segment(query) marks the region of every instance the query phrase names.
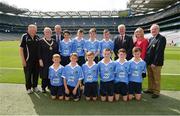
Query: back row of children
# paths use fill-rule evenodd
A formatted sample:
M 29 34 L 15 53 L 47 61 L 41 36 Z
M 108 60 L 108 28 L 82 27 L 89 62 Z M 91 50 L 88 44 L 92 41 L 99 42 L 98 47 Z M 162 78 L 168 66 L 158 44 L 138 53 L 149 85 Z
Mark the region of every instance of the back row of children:
M 85 62 L 85 53 L 88 51 L 90 51 L 94 53 L 95 54 L 95 58 L 94 60 L 97 64 L 99 60 L 98 58 L 100 55 L 100 61 L 103 57 L 103 49 L 108 48 L 111 50 L 115 49 L 114 48 L 114 44 L 112 40 L 110 38 L 110 33 L 109 31 L 105 29 L 103 33 L 103 40 L 99 41 L 96 38 L 96 30 L 95 28 L 91 28 L 89 32 L 89 40 L 85 40 L 83 37 L 84 33 L 82 29 L 79 29 L 77 32 L 77 37 L 71 40 L 70 37 L 70 32 L 68 30 L 64 30 L 63 33 L 64 39 L 60 41 L 59 47 L 59 51 L 61 56 L 62 64 L 64 66 L 68 64 L 69 64 L 70 60 L 69 59 L 70 54 L 76 52 L 78 55 L 78 63 L 81 67 Z
M 61 100 L 65 97 L 65 100 L 70 100 L 71 98 L 75 101 L 78 101 L 80 96 L 80 87 L 81 83 L 84 83 L 84 95 L 86 100 L 92 100 L 96 101 L 99 95 L 102 102 L 103 101 L 107 101 L 111 102 L 114 100 L 118 101 L 122 95 L 123 101 L 132 100 L 134 96 L 136 100 L 141 100 L 142 83 L 143 77 L 147 76 L 146 75 L 146 65 L 144 61 L 140 57 L 141 53 L 141 49 L 137 47 L 133 47 L 133 56 L 134 56 L 131 60 L 127 61 L 126 58 L 126 53 L 125 49 L 119 49 L 118 54 L 119 59 L 115 61 L 111 61 L 112 50 L 108 48 L 105 48 L 102 53 L 103 59 L 99 62 L 95 64 L 95 59 L 97 56 L 97 52 L 88 51 L 86 54 L 86 58 L 87 60 L 82 66 L 78 65 L 78 59 L 80 58 L 78 53 L 70 53 L 70 63 L 65 66 L 65 67 L 60 64 L 64 56 L 60 56 L 59 54 L 55 54 L 52 59 L 54 63 L 49 69 L 49 77 L 51 85 L 51 96 L 53 100 L 57 98 Z M 97 83 L 100 78 L 100 84 Z

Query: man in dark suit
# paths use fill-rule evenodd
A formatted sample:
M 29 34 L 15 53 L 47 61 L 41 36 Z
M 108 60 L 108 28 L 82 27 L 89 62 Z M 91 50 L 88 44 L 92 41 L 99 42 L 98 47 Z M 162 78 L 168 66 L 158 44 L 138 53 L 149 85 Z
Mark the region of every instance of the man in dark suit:
M 54 29 L 55 33 L 55 35 L 54 35 L 50 38 L 54 38 L 52 39 L 57 42 L 57 43 L 59 47 L 59 43 L 62 39 L 63 40 L 64 37 L 63 36 L 61 33 L 62 33 L 62 30 L 60 25 L 55 25 Z
M 157 24 L 153 24 L 150 29 L 152 36 L 149 40 L 149 46 L 148 46 L 146 55 L 145 60 L 147 64 L 148 78 L 148 90 L 144 91 L 144 93 L 150 93 L 152 94 L 152 98 L 158 98 L 160 93 L 160 85 L 161 75 L 161 71 L 164 61 L 164 54 L 166 43 L 166 38 L 160 34 L 159 33 L 160 28 L 159 27 Z
M 118 55 L 116 54 L 118 54 L 118 50 L 122 48 L 124 48 L 126 50 L 127 54 L 127 55 L 126 59 L 129 60 L 132 58 L 132 50 L 134 46 L 133 44 L 133 40 L 132 37 L 126 34 L 125 35 L 126 28 L 124 24 L 122 24 L 118 26 L 118 29 L 119 35 L 117 35 L 114 39 L 114 46 L 115 60 L 118 59 Z

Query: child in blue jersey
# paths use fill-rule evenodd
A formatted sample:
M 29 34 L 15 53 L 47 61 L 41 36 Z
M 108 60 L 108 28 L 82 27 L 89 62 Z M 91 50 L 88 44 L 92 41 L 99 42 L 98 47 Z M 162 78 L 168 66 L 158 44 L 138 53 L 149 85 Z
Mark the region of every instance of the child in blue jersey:
M 62 76 L 64 79 L 65 96 L 65 100 L 69 100 L 70 98 L 71 97 L 72 97 L 74 101 L 79 101 L 79 88 L 81 81 L 84 77 L 83 74 L 82 69 L 77 63 L 78 57 L 77 53 L 72 53 L 70 57 L 70 61 L 72 61 L 67 65 L 65 66 L 63 72 Z
M 104 49 L 103 54 L 104 58 L 98 63 L 98 66 L 100 78 L 100 89 L 101 101 L 106 101 L 106 97 L 107 97 L 109 102 L 112 102 L 114 97 L 113 98 L 114 94 L 114 82 L 115 62 L 111 61 L 111 50 L 107 48 L 108 49 Z
M 85 43 L 85 49 L 84 47 L 85 51 L 86 52 L 90 51 L 93 52 L 95 55 L 95 59 L 93 60 L 97 63 L 98 63 L 99 49 L 100 51 L 99 46 L 99 42 L 96 38 L 96 29 L 95 28 L 91 28 L 89 31 L 89 38 L 90 36 L 89 41 L 88 39 Z
M 135 95 L 135 99 L 137 100 L 141 100 L 142 83 L 143 77 L 145 77 L 146 75 L 146 65 L 145 61 L 142 60 L 140 56 L 141 56 L 141 48 L 137 47 L 134 47 L 133 50 L 133 55 L 134 57 L 129 61 L 130 63 L 130 68 L 129 83 L 129 99 L 130 101 L 133 97 L 133 95 Z
M 78 55 L 78 63 L 81 67 L 83 63 L 84 65 L 85 61 L 85 56 L 84 58 L 85 54 L 84 48 L 85 42 L 84 38 L 83 40 L 84 31 L 81 29 L 80 28 L 77 32 L 77 37 L 74 39 L 73 40 L 72 44 L 73 42 L 73 52 L 77 53 Z
M 100 49 L 99 47 L 100 51 L 100 60 L 104 59 L 103 58 L 103 51 L 105 48 L 109 48 L 112 52 L 114 48 L 114 44 L 112 40 L 110 40 L 110 34 L 109 30 L 105 29 L 103 32 L 103 40 L 100 41 Z
M 49 68 L 49 76 L 48 76 L 50 80 L 51 88 L 50 87 L 51 97 L 52 99 L 56 99 L 57 96 L 58 98 L 58 99 L 62 100 L 63 98 L 64 89 L 62 76 L 62 72 L 64 67 L 61 65 L 60 64 L 61 58 L 60 60 L 60 55 L 58 54 L 54 54 L 53 57 L 53 66 L 52 64 Z
M 64 38 L 61 42 L 60 40 L 59 49 L 59 50 L 61 57 L 62 61 L 61 62 L 62 65 L 64 66 L 68 64 L 69 64 L 70 60 L 69 57 L 72 52 L 72 42 L 70 38 L 70 32 L 68 30 L 64 30 L 63 33 Z
M 118 101 L 120 97 L 120 95 L 122 96 L 123 100 L 123 101 L 127 101 L 128 99 L 128 81 L 129 67 L 129 63 L 126 59 L 126 50 L 122 48 L 122 50 L 121 48 L 118 52 L 118 57 L 120 58 L 116 60 L 115 65 L 116 63 L 115 70 L 115 77 L 114 82 L 115 82 L 114 86 L 115 100 Z
M 84 65 L 83 63 L 82 69 L 84 74 L 84 81 L 85 85 L 84 90 L 84 94 L 86 98 L 86 100 L 90 101 L 89 100 L 92 98 L 92 100 L 96 101 L 97 100 L 98 92 L 98 66 L 94 61 L 94 53 L 92 52 L 87 52 L 86 55 L 87 61 Z

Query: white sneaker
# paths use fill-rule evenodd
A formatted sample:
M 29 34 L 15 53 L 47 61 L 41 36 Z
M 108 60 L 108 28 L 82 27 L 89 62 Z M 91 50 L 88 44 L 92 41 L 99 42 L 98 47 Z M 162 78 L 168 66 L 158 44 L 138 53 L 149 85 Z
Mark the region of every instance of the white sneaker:
M 27 91 L 27 94 L 31 94 L 32 92 L 31 88 L 30 90 L 29 88 Z
M 34 92 L 39 92 L 40 90 L 36 87 L 34 88 L 33 89 Z
M 76 102 L 79 101 L 79 98 L 77 98 L 73 100 Z

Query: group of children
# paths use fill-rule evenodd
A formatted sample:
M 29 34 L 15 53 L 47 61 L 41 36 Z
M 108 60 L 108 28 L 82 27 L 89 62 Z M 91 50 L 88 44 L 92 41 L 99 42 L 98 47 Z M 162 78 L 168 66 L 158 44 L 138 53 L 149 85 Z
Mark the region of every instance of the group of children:
M 75 102 L 79 100 L 81 95 L 80 89 L 83 85 L 83 94 L 86 100 L 91 100 L 95 101 L 100 96 L 101 101 L 107 101 L 111 102 L 114 100 L 118 101 L 122 95 L 123 102 L 124 101 L 132 100 L 134 97 L 137 101 L 141 99 L 142 83 L 143 77 L 147 76 L 146 75 L 146 64 L 140 57 L 141 53 L 141 49 L 137 47 L 133 47 L 133 56 L 134 56 L 131 60 L 127 61 L 126 58 L 126 52 L 123 48 L 118 51 L 119 60 L 112 61 L 112 49 L 108 48 L 103 49 L 102 54 L 102 59 L 97 64 L 95 61 L 97 56 L 97 52 L 89 50 L 85 51 L 85 56 L 86 62 L 82 66 L 78 65 L 78 61 L 81 56 L 78 47 L 76 52 L 71 53 L 69 58 L 71 62 L 64 66 L 62 64 L 61 66 L 64 56 L 58 54 L 54 54 L 52 59 L 54 63 L 49 68 L 49 77 L 51 85 L 50 92 L 51 90 L 51 95 L 52 99 L 57 99 L 55 98 L 69 100 L 72 98 Z
M 112 50 L 112 52 L 114 48 L 114 44 L 113 42 L 110 38 L 110 33 L 109 31 L 105 29 L 103 33 L 103 38 L 105 38 L 101 41 L 98 41 L 96 38 L 96 30 L 95 28 L 91 28 L 89 32 L 89 40 L 85 40 L 83 37 L 84 33 L 82 29 L 79 29 L 77 32 L 77 37 L 75 37 L 72 41 L 70 38 L 70 32 L 68 30 L 64 30 L 63 33 L 64 38 L 61 42 L 60 40 L 59 49 L 59 50 L 61 57 L 62 62 L 61 62 L 63 66 L 69 64 L 70 60 L 69 61 L 70 54 L 75 52 L 76 53 L 78 54 L 78 63 L 81 67 L 85 62 L 85 57 L 84 57 L 86 52 L 89 51 L 93 52 L 95 54 L 95 58 L 94 60 L 97 64 L 98 62 L 98 57 L 100 54 L 100 59 L 104 58 L 103 57 L 103 49 L 108 48 Z

